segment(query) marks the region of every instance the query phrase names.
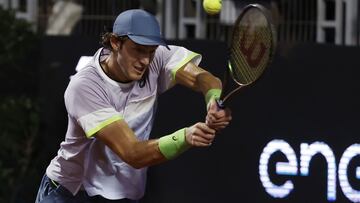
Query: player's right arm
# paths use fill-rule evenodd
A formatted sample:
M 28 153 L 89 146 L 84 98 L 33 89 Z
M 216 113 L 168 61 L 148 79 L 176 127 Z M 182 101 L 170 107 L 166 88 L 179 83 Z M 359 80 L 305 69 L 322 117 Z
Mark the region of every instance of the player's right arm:
M 97 139 L 106 145 L 124 161 L 135 168 L 140 168 L 157 164 L 176 157 L 191 146 L 202 147 L 209 146 L 213 140 L 215 135 L 215 131 L 207 126 L 203 123 L 198 123 L 186 128 L 181 129 L 169 135 L 160 137 L 159 139 L 145 140 L 139 140 L 132 129 L 128 125 L 120 113 L 115 110 L 109 101 L 107 93 L 100 82 L 92 78 L 82 75 L 78 75 L 73 77 L 65 93 L 65 104 L 69 116 L 75 119 L 84 132 L 87 138 L 92 139 Z
M 213 140 L 215 135 L 215 131 L 207 126 L 205 123 L 197 123 L 190 127 L 179 130 L 169 135 L 160 138 L 143 141 L 138 140 L 134 133 L 123 119 L 121 119 L 106 126 L 95 134 L 95 137 L 104 143 L 125 162 L 135 168 L 140 168 L 161 163 L 167 160 L 174 158 L 192 146 L 201 147 L 209 146 Z

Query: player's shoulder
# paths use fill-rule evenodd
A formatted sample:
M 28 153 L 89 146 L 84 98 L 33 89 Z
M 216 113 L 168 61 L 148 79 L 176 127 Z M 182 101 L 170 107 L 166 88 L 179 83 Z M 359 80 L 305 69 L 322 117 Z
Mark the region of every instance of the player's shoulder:
M 102 79 L 95 67 L 89 66 L 74 75 L 71 79 L 67 88 L 67 91 L 71 91 L 78 92 L 84 90 L 95 90 L 100 88 L 101 89 L 103 85 Z
M 168 45 L 169 49 L 164 46 L 159 46 L 156 51 L 156 53 L 158 53 L 163 54 L 176 52 L 177 50 L 186 49 L 185 47 L 176 45 Z
M 175 57 L 176 58 L 180 56 L 185 55 L 189 52 L 185 47 L 174 45 L 169 45 L 170 50 L 163 46 L 159 46 L 157 50 L 156 49 L 155 60 L 156 61 L 161 64 L 160 62 L 165 63 L 165 64 L 171 59 Z

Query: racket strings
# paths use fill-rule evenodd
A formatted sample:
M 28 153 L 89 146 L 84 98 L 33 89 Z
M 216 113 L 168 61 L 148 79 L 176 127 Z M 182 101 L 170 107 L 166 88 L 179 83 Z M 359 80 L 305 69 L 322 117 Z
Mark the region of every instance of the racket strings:
M 232 49 L 231 62 L 236 65 L 234 65 L 233 68 L 234 78 L 240 82 L 244 84 L 247 84 L 253 80 L 254 76 L 251 72 L 248 67 L 248 64 L 246 59 L 243 55 L 241 49 L 241 37 L 239 36 L 242 36 L 239 29 L 237 29 L 234 36 L 237 36 L 237 38 L 233 40 L 239 42 L 237 43 L 233 43 Z M 247 46 L 248 42 L 244 42 L 246 47 Z
M 249 70 L 246 60 L 242 57 L 241 56 L 241 52 L 239 48 L 234 48 L 233 51 L 236 54 L 233 54 L 231 58 L 232 68 L 233 75 L 235 79 L 239 82 L 243 84 L 247 84 L 252 81 L 252 80 L 255 76 Z
M 242 83 L 247 84 L 253 81 L 262 73 L 264 69 L 266 64 L 264 62 L 264 57 L 267 57 L 267 51 L 265 51 L 264 55 L 258 66 L 254 68 L 248 62 L 250 56 L 247 56 L 243 54 L 241 50 L 240 45 L 233 46 L 233 53 L 234 53 L 231 57 L 231 61 L 233 64 L 233 68 L 234 76 L 238 81 Z M 254 53 L 251 55 L 257 56 L 261 50 L 259 48 L 255 49 L 254 48 Z
M 249 84 L 257 79 L 262 73 L 266 67 L 270 57 L 271 51 L 270 49 L 272 45 L 272 32 L 271 28 L 266 24 L 267 22 L 265 17 L 259 17 L 259 11 L 255 11 L 253 12 L 247 12 L 249 13 L 247 17 L 248 19 L 252 19 L 253 27 L 249 30 L 248 20 L 241 21 L 234 31 L 232 48 L 231 46 L 232 53 L 230 57 L 230 62 L 232 67 L 232 71 L 234 79 L 241 84 Z M 254 19 L 259 19 L 254 23 Z M 255 61 L 255 65 L 253 60 L 258 60 L 260 61 Z M 260 57 L 255 59 L 254 57 Z

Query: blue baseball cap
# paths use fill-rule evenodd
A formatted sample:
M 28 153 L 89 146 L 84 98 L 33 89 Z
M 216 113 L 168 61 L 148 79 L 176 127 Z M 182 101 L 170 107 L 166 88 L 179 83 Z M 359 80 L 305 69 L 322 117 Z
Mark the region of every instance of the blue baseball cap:
M 127 36 L 133 41 L 138 44 L 145 45 L 160 45 L 164 46 L 169 49 L 169 48 L 162 36 L 160 31 L 160 27 L 158 22 L 155 17 L 151 14 L 143 10 L 139 9 L 130 9 L 132 10 L 127 10 L 119 14 L 116 19 L 113 26 L 113 33 L 119 36 Z

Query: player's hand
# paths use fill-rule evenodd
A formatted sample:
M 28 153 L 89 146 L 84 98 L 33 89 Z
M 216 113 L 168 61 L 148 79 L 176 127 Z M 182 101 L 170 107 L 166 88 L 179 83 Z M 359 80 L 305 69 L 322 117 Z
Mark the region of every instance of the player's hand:
M 188 143 L 192 146 L 201 147 L 205 147 L 210 146 L 213 141 L 214 140 L 216 131 L 215 130 L 210 128 L 204 123 L 199 122 L 194 125 L 187 128 L 186 127 L 185 134 L 185 138 L 187 142 Z
M 219 131 L 227 127 L 232 119 L 231 112 L 232 111 L 228 108 L 223 109 L 219 108 L 215 100 L 211 100 L 208 106 L 208 109 L 206 117 L 206 124 L 211 128 L 217 131 Z

